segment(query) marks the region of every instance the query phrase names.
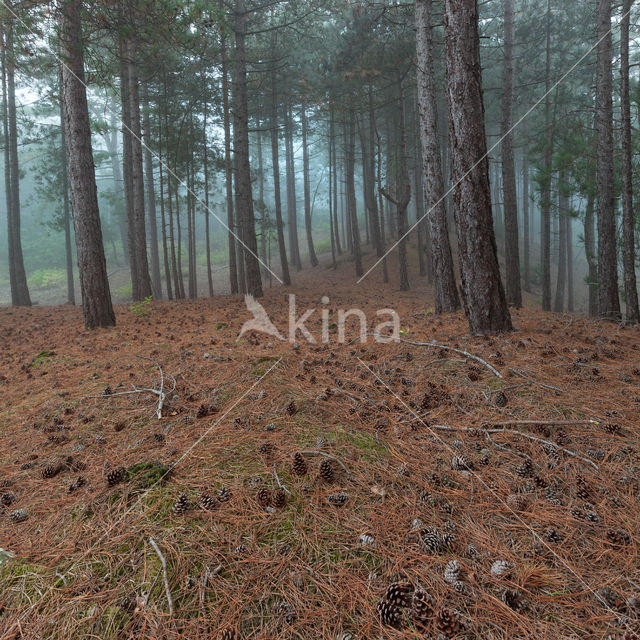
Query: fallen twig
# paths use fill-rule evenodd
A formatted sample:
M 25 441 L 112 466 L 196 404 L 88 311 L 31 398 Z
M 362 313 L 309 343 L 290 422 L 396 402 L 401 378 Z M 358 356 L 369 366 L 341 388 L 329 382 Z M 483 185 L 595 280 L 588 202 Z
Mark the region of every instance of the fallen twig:
M 441 349 L 454 352 L 464 356 L 469 359 L 475 360 L 487 368 L 498 378 L 503 378 L 502 374 L 490 364 L 480 357 L 463 350 L 438 343 L 434 341 L 427 343 L 412 341 L 398 337 L 385 335 L 374 333 L 373 336 L 384 340 L 395 341 L 416 346 L 428 347 L 436 349 Z
M 277 472 L 275 464 L 274 463 L 273 469 L 273 473 L 274 475 L 279 488 L 286 492 L 288 494 L 292 493 L 282 484 Z
M 484 426 L 501 427 L 518 425 L 549 426 L 566 426 L 577 425 L 600 424 L 600 420 L 591 419 L 587 419 L 581 420 L 516 420 L 497 422 L 485 422 Z
M 168 580 L 167 563 L 165 558 L 154 539 L 151 537 L 149 537 L 149 541 L 161 562 L 163 575 L 163 579 L 165 590 L 166 597 L 168 602 L 169 612 L 170 616 L 173 617 L 174 611 L 174 607 L 173 600 L 170 589 Z
M 524 378 L 531 383 L 546 389 L 551 390 L 558 393 L 564 393 L 563 390 L 555 386 L 540 382 L 534 379 L 529 376 L 524 372 L 518 369 L 514 368 L 510 368 L 510 371 L 519 376 Z

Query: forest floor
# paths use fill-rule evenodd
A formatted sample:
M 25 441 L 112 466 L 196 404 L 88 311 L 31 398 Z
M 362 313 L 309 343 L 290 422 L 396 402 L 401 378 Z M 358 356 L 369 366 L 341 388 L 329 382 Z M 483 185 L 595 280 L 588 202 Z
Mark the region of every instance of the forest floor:
M 241 296 L 150 305 L 141 317 L 126 306 L 117 308 L 117 329 L 85 332 L 78 308 L 0 309 L 0 548 L 0 584 L 0 639 L 231 638 L 406 638 L 543 639 L 633 637 L 639 632 L 640 358 L 637 328 L 527 310 L 513 311 L 516 333 L 488 338 L 470 337 L 462 313 L 434 318 L 428 286 L 403 294 L 381 284 L 378 272 L 356 287 L 348 261 L 335 272 L 324 267 L 294 275 L 298 309 L 321 307 L 320 298 L 328 294 L 332 310 L 360 307 L 374 325 L 377 307 L 394 307 L 402 318 L 402 338 L 466 351 L 482 361 L 443 348 L 396 343 L 337 344 L 333 327 L 330 344 L 286 343 L 258 334 L 236 338 L 248 314 Z M 278 328 L 287 326 L 286 289 L 268 290 L 263 302 Z M 160 396 L 151 391 L 121 395 L 134 387 L 168 392 L 161 419 L 155 416 Z M 376 608 L 390 584 L 408 582 L 388 594 L 384 625 Z M 320 336 L 319 310 L 306 325 Z

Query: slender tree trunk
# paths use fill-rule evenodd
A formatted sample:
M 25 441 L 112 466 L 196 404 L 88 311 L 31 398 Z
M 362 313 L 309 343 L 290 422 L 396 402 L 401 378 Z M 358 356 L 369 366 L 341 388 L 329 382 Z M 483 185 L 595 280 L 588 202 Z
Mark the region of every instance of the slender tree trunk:
M 559 225 L 558 248 L 558 264 L 556 294 L 555 298 L 554 311 L 558 313 L 562 313 L 564 309 L 564 302 L 567 273 L 567 257 L 566 253 L 567 241 L 568 198 L 565 171 L 564 169 L 559 172 L 558 181 L 558 219 Z
M 191 300 L 197 298 L 195 267 L 195 234 L 192 215 L 193 203 L 192 193 L 194 184 L 193 177 L 193 169 L 191 160 L 187 161 L 187 191 L 186 198 L 187 220 L 187 238 L 188 260 L 188 295 Z M 192 158 L 193 154 L 190 150 L 187 158 Z M 189 137 L 191 139 L 191 131 Z
M 358 277 L 363 275 L 363 271 L 361 251 L 360 235 L 357 216 L 357 204 L 355 186 L 355 137 L 356 133 L 355 114 L 353 105 L 349 107 L 348 120 L 348 135 L 345 158 L 345 174 L 347 209 L 347 213 L 352 243 L 356 274 Z
M 334 186 L 333 193 L 333 207 L 334 219 L 333 226 L 334 226 L 336 250 L 338 256 L 342 256 L 342 248 L 340 238 L 340 227 L 338 219 L 338 202 L 339 192 L 338 177 L 337 154 L 337 149 L 335 127 L 335 115 L 332 103 L 330 114 L 330 136 L 332 155 L 333 182 Z
M 588 195 L 584 223 L 584 232 L 585 252 L 588 265 L 587 286 L 588 284 L 588 310 L 589 316 L 594 317 L 598 316 L 598 285 L 597 258 L 595 238 L 595 195 L 591 190 Z
M 542 308 L 546 311 L 551 311 L 551 183 L 553 152 L 553 125 L 551 119 L 551 43 L 550 39 L 551 33 L 551 0 L 547 0 L 546 31 L 546 57 L 545 88 L 546 92 L 545 103 L 545 121 L 546 141 L 541 183 L 541 216 L 542 236 L 541 240 L 542 266 Z
M 209 187 L 208 141 L 207 136 L 208 110 L 208 101 L 205 99 L 204 110 L 203 135 L 203 152 L 204 186 L 205 192 L 204 196 L 205 208 L 205 232 L 207 275 L 209 297 L 213 297 L 214 293 L 213 280 L 211 264 L 210 218 Z
M 12 304 L 19 306 L 32 306 L 26 278 L 21 238 L 20 172 L 18 150 L 17 114 L 15 91 L 15 57 L 13 41 L 13 27 L 12 23 L 7 31 L 5 41 L 7 53 L 6 64 L 8 112 L 8 137 L 5 141 L 9 148 L 11 203 L 11 212 L 8 212 L 12 219 L 8 241 L 10 248 L 10 260 L 13 264 L 13 269 L 10 273 L 14 279 L 10 282 L 12 293 Z
M 176 200 L 175 207 L 175 213 L 177 232 L 177 265 L 178 279 L 177 286 L 180 299 L 185 299 L 185 295 L 184 282 L 182 252 L 183 247 L 182 236 L 182 230 L 179 185 L 176 180 L 175 187 L 175 196 Z
M 173 204 L 172 177 L 168 174 L 167 181 L 167 197 L 169 221 L 170 237 L 171 271 L 173 277 L 175 297 L 177 299 L 181 299 L 185 296 L 181 293 L 180 278 L 178 267 L 178 258 L 176 249 Z
M 522 193 L 523 227 L 524 269 L 524 290 L 530 293 L 531 289 L 530 252 L 530 230 L 529 207 L 529 162 L 526 150 L 523 153 L 523 170 Z
M 515 22 L 513 4 L 513 0 L 503 0 L 504 12 L 504 57 L 502 111 L 502 141 L 501 145 L 502 155 L 502 178 L 504 199 L 505 247 L 506 295 L 508 303 L 518 307 L 522 307 L 522 297 L 520 277 L 520 264 L 517 199 L 512 127 L 513 117 L 514 70 L 515 58 L 514 52 L 515 44 Z
M 623 228 L 623 258 L 626 313 L 626 321 L 630 323 L 640 323 L 640 318 L 635 267 L 635 233 L 633 199 L 632 155 L 631 114 L 629 87 L 629 35 L 631 0 L 623 0 L 621 28 L 621 100 L 622 122 L 622 182 Z
M 598 14 L 598 23 L 597 35 L 599 43 L 597 50 L 596 107 L 597 155 L 597 181 L 598 207 L 597 211 L 598 249 L 598 277 L 599 313 L 601 317 L 611 320 L 617 320 L 621 318 L 618 288 L 616 233 L 613 126 L 613 100 L 611 14 L 611 0 L 597 0 Z
M 454 206 L 461 266 L 463 295 L 471 334 L 478 334 L 512 330 L 511 320 L 500 275 L 495 236 L 493 230 L 482 91 L 477 4 L 476 0 L 444 0 L 445 50 L 450 121 L 454 191 Z
M 169 300 L 174 300 L 169 259 L 167 235 L 167 225 L 165 208 L 164 185 L 164 171 L 163 162 L 159 162 L 159 169 L 160 204 L 161 212 L 162 241 L 163 249 L 164 272 L 167 291 L 167 296 Z M 162 157 L 162 130 L 159 126 L 159 153 L 161 159 Z
M 292 265 L 294 265 L 299 272 L 302 268 L 300 256 L 297 223 L 297 204 L 296 189 L 295 160 L 293 142 L 293 118 L 291 108 L 289 105 L 286 115 L 285 137 L 286 149 L 286 171 L 287 193 L 287 203 L 289 238 L 289 257 Z
M 263 124 L 259 119 L 258 124 L 258 130 L 256 134 L 258 166 L 259 201 L 260 205 L 261 223 L 260 243 L 261 247 L 260 252 L 261 258 L 264 264 L 262 266 L 262 278 L 267 279 L 269 271 L 267 269 L 268 260 L 267 251 L 268 221 L 268 212 L 264 196 L 264 165 L 262 151 L 262 132 L 260 128 Z
M 382 245 L 380 239 L 379 221 L 377 203 L 377 199 L 375 191 L 375 158 L 371 155 L 373 150 L 372 143 L 372 132 L 366 132 L 364 124 L 358 123 L 362 160 L 363 184 L 363 195 L 366 211 L 366 218 L 369 222 L 368 227 L 371 231 L 371 235 L 376 253 L 377 257 L 382 257 L 383 253 Z
M 75 305 L 75 292 L 73 270 L 73 260 L 71 230 L 71 212 L 69 196 L 69 183 L 67 157 L 67 145 L 65 128 L 64 123 L 64 108 L 62 100 L 62 66 L 60 69 L 60 88 L 61 92 L 59 105 L 60 109 L 61 135 L 61 157 L 63 201 L 63 220 L 65 240 L 65 249 L 67 284 L 67 304 Z
M 283 221 L 282 216 L 282 206 L 280 178 L 278 125 L 278 105 L 275 70 L 272 70 L 271 75 L 271 143 L 274 191 L 274 205 L 276 221 L 276 227 L 283 285 L 289 286 L 291 282 L 285 242 Z
M 59 0 L 61 54 L 66 62 L 62 70 L 62 101 L 72 205 L 85 327 L 89 329 L 115 326 L 115 317 L 112 305 L 103 246 L 91 140 L 91 133 L 84 77 L 83 44 L 81 22 L 82 0 Z
M 247 292 L 255 297 L 263 296 L 261 277 L 257 253 L 257 242 L 255 228 L 249 154 L 248 113 L 248 98 L 246 72 L 246 53 L 245 49 L 246 15 L 244 0 L 234 0 L 236 48 L 233 84 L 234 110 L 233 114 L 234 134 L 234 154 L 236 161 L 235 199 L 238 218 L 242 231 L 243 249 Z
M 231 135 L 228 74 L 228 57 L 225 30 L 221 29 L 221 64 L 223 119 L 225 156 L 225 178 L 227 213 L 228 241 L 230 287 L 232 294 L 237 294 L 239 290 L 238 279 L 238 271 L 236 255 L 236 244 L 235 231 L 233 189 L 233 172 L 231 156 Z M 219 5 L 222 9 L 222 1 Z
M 431 20 L 432 0 L 416 0 L 415 12 L 418 64 L 417 68 L 418 98 L 420 121 L 420 137 L 422 148 L 424 187 L 430 244 L 431 263 L 434 282 L 435 310 L 437 314 L 445 313 L 456 310 L 461 307 L 456 286 L 444 197 L 444 187 L 438 131 L 438 118 L 433 63 L 433 38 L 431 30 Z
M 569 313 L 574 313 L 574 277 L 573 264 L 572 223 L 573 219 L 570 211 L 566 218 L 566 253 L 567 275 L 567 309 Z
M 152 141 L 150 119 L 150 107 L 148 93 L 145 84 L 145 95 L 143 113 L 144 138 L 145 142 L 144 149 L 144 160 L 146 191 L 146 198 L 148 213 L 149 240 L 151 260 L 151 281 L 153 294 L 153 298 L 158 300 L 162 298 L 161 273 L 160 268 L 159 245 L 157 226 L 157 213 L 154 178 L 153 161 L 151 150 Z
M 308 142 L 308 122 L 305 102 L 303 101 L 301 108 L 302 139 L 303 147 L 303 170 L 304 192 L 304 206 L 305 226 L 310 262 L 312 267 L 316 267 L 318 263 L 313 242 L 312 229 L 311 204 L 311 196 Z

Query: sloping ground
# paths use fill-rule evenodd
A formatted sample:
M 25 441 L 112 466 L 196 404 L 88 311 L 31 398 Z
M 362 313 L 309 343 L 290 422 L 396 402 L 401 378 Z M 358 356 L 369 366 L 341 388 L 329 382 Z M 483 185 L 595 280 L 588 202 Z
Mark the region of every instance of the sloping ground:
M 438 319 L 429 314 L 425 290 L 398 295 L 372 281 L 354 291 L 350 274 L 319 271 L 298 277 L 297 309 L 321 307 L 320 296 L 329 294 L 333 311 L 361 305 L 373 326 L 377 306 L 394 306 L 402 316 L 403 340 L 438 343 L 477 355 L 484 363 L 449 350 L 406 344 L 338 344 L 331 324 L 331 344 L 288 344 L 258 334 L 235 340 L 248 314 L 240 298 L 152 304 L 144 317 L 121 307 L 116 330 L 84 333 L 78 309 L 0 310 L 0 491 L 6 504 L 0 517 L 0 546 L 16 556 L 0 567 L 0 638 L 412 638 L 543 639 L 628 637 L 637 632 L 640 593 L 638 411 L 640 400 L 640 362 L 637 329 L 530 311 L 515 312 L 516 334 L 469 339 L 462 314 Z M 263 302 L 279 328 L 286 327 L 286 301 L 281 290 L 273 290 Z M 156 418 L 159 397 L 151 392 L 118 395 L 134 387 L 168 391 L 161 421 Z M 319 310 L 307 326 L 320 337 Z M 11 520 L 22 509 L 23 522 Z

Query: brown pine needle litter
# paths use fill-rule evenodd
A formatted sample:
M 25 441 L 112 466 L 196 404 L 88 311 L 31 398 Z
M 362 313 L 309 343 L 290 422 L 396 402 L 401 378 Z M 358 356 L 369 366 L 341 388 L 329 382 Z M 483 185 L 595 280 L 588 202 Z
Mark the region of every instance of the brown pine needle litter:
M 419 291 L 384 300 L 399 310 L 408 341 L 448 345 L 454 352 L 407 344 L 289 345 L 258 334 L 235 342 L 246 311 L 240 298 L 154 304 L 144 319 L 121 310 L 115 331 L 83 332 L 79 310 L 66 308 L 0 309 L 0 402 L 0 495 L 8 494 L 0 509 L 0 546 L 16 556 L 0 566 L 0 638 L 92 638 L 436 638 L 441 625 L 459 623 L 461 639 L 604 639 L 639 633 L 640 564 L 638 560 L 640 459 L 639 455 L 640 359 L 638 329 L 530 311 L 514 311 L 515 334 L 470 339 L 461 313 L 440 319 L 426 313 L 424 294 Z M 425 591 L 431 607 L 424 623 L 412 618 L 411 605 L 400 607 L 398 629 L 382 623 L 376 606 L 394 581 Z M 336 309 L 353 307 L 349 284 L 336 275 L 331 302 Z M 282 294 L 272 290 L 263 301 L 278 326 L 286 325 Z M 157 393 L 117 394 L 158 387 L 161 368 L 167 393 L 159 420 Z M 323 292 L 310 289 L 296 300 L 299 308 L 314 308 Z M 361 288 L 357 302 L 374 318 L 370 286 Z M 261 488 L 278 497 L 277 508 L 255 500 Z M 321 480 L 320 470 L 324 461 L 333 461 L 331 482 Z M 460 353 L 467 352 L 494 366 L 502 378 Z M 121 481 L 110 486 L 106 479 L 121 466 L 127 471 Z M 42 477 L 46 465 L 61 465 L 55 477 Z M 81 474 L 86 482 L 69 493 L 69 485 Z M 172 509 L 182 493 L 189 510 Z M 23 522 L 9 517 L 17 509 L 27 513 Z M 291 465 L 297 452 L 303 457 L 295 474 Z M 443 541 L 434 553 L 424 540 Z M 320 336 L 319 318 L 307 326 Z M 507 402 L 493 401 L 499 391 Z

